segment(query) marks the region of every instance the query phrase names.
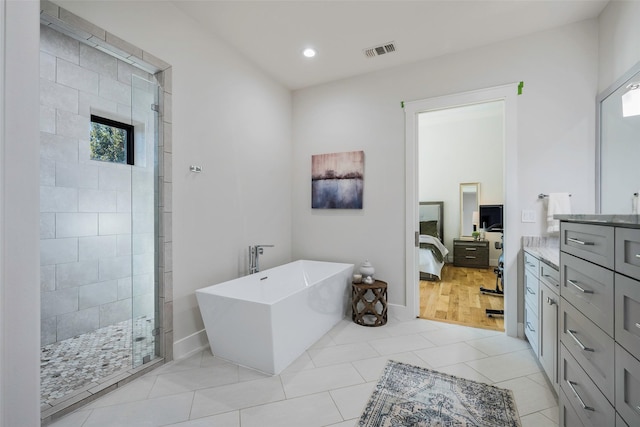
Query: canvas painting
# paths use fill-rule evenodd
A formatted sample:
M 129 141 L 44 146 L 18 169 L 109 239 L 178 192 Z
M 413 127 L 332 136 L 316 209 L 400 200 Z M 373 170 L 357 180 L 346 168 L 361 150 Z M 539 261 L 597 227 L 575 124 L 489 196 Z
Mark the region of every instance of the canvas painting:
M 363 189 L 364 151 L 355 151 L 353 152 L 335 153 L 316 155 L 312 155 L 312 208 L 317 209 L 363 209 Z

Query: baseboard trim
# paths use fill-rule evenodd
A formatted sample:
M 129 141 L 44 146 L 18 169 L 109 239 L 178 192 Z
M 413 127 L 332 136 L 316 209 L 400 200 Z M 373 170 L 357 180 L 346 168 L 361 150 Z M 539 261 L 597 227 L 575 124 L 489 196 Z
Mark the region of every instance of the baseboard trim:
M 173 348 L 174 356 L 174 360 L 186 358 L 208 347 L 209 345 L 205 329 L 203 329 L 184 338 L 174 342 Z
M 387 304 L 388 315 L 391 317 L 397 319 L 401 321 L 408 321 L 414 319 L 415 317 L 411 311 L 407 306 L 395 304 Z

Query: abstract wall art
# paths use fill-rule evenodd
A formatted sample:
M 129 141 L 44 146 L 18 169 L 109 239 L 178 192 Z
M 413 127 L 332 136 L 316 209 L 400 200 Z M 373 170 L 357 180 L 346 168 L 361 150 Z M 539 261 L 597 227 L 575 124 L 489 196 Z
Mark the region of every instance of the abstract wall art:
M 312 155 L 312 208 L 317 209 L 363 209 L 363 203 L 364 151 L 349 152 Z

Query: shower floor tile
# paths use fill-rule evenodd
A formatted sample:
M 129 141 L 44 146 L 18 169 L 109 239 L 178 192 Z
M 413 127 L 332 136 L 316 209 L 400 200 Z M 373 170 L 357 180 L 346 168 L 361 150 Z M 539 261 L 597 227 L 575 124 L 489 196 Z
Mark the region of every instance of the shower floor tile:
M 149 354 L 153 360 L 155 352 L 155 340 L 151 338 L 154 327 L 153 318 L 140 317 L 134 321 L 129 320 L 88 333 L 41 347 L 41 405 L 45 407 L 54 405 L 62 400 L 68 399 L 90 387 L 95 387 L 106 379 L 130 368 L 142 364 L 143 358 Z M 134 335 L 136 343 L 135 350 L 132 355 L 132 345 Z

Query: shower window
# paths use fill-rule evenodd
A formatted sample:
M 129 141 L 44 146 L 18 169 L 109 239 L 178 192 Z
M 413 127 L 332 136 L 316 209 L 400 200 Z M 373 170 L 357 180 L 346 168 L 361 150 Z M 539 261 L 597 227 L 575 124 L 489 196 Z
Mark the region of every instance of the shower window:
M 91 115 L 90 144 L 90 159 L 95 160 L 132 165 L 134 164 L 134 130 L 133 126 L 123 123 L 93 115 Z

